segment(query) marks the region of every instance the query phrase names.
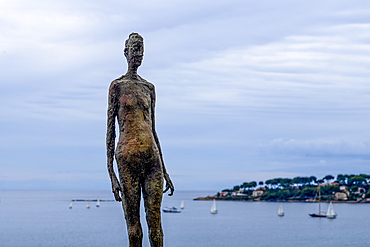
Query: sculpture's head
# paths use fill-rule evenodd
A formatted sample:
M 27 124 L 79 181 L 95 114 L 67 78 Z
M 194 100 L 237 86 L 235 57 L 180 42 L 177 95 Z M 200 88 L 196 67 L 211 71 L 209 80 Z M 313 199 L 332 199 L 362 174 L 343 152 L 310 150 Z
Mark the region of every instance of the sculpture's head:
M 144 49 L 143 38 L 137 33 L 131 33 L 125 43 L 124 54 L 126 58 L 129 65 L 135 67 L 133 68 L 137 68 L 141 65 L 143 57 Z

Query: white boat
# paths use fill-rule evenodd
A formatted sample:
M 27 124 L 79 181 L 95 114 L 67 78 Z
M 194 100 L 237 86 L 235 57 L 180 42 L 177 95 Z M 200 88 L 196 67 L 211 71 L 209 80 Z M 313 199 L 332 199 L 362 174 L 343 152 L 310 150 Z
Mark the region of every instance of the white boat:
M 218 212 L 218 210 L 216 208 L 216 202 L 214 198 L 213 203 L 211 209 L 211 214 L 217 214 Z
M 184 209 L 184 200 L 182 200 L 180 208 L 183 209 Z
M 335 212 L 333 207 L 332 202 L 330 202 L 326 215 L 327 218 L 332 219 L 336 218 L 337 214 Z
M 72 209 L 72 201 L 71 199 L 69 206 L 70 209 Z
M 284 216 L 283 207 L 282 203 L 281 203 L 278 210 L 278 216 Z
M 98 199 L 97 202 L 96 207 L 100 207 L 100 199 Z
M 181 210 L 180 210 L 175 207 L 166 207 L 162 209 L 164 211 L 162 212 L 171 213 L 181 213 Z
M 90 200 L 88 200 L 87 208 L 89 209 L 90 207 Z

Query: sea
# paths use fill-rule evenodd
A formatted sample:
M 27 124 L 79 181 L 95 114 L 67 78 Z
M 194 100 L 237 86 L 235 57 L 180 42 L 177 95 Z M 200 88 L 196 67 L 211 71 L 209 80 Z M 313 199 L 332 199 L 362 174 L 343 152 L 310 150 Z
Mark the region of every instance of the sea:
M 318 218 L 311 218 L 308 214 L 318 211 L 318 203 L 283 203 L 285 216 L 279 217 L 277 213 L 280 203 L 272 202 L 216 201 L 218 214 L 210 214 L 212 201 L 193 201 L 194 198 L 217 194 L 216 191 L 176 191 L 172 198 L 164 194 L 162 206 L 175 207 L 179 208 L 183 199 L 185 208 L 179 213 L 162 213 L 162 222 L 164 234 L 164 247 L 231 247 L 254 246 L 258 247 L 275 246 L 285 247 L 308 246 L 367 246 L 370 242 L 370 204 L 351 204 L 343 203 L 333 204 L 338 217 L 334 219 Z M 85 190 L 81 191 L 60 191 L 0 190 L 0 246 L 5 247 L 63 247 L 79 247 L 128 246 L 128 238 L 121 203 L 113 201 L 112 193 L 108 191 Z M 143 246 L 150 247 L 148 237 L 144 211 L 142 206 L 141 219 L 144 233 Z M 322 211 L 327 209 L 328 203 L 321 203 Z M 96 199 L 101 199 L 100 206 L 96 207 Z M 71 210 L 69 206 L 72 199 L 81 201 L 73 201 Z M 91 200 L 89 210 L 87 206 L 87 200 Z

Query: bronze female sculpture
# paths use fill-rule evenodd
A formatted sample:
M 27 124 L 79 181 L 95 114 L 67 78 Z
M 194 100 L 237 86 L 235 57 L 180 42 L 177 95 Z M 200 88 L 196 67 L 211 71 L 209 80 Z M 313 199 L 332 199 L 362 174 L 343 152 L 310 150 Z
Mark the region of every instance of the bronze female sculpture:
M 141 190 L 143 195 L 151 247 L 158 247 L 163 246 L 163 233 L 161 223 L 161 203 L 163 193 L 170 189 L 170 196 L 174 191 L 174 187 L 164 166 L 160 144 L 155 128 L 155 90 L 154 85 L 140 77 L 137 73 L 138 68 L 141 64 L 144 50 L 143 39 L 138 33 L 131 33 L 125 44 L 124 54 L 128 63 L 127 73 L 111 83 L 109 90 L 107 130 L 107 162 L 108 170 L 112 184 L 112 190 L 116 201 L 122 201 L 129 237 L 129 247 L 141 247 L 143 235 L 140 220 L 140 208 Z M 115 122 L 117 118 L 119 128 L 119 140 L 115 148 Z M 113 169 L 113 161 L 115 155 L 119 176 L 119 182 Z M 166 188 L 163 192 L 163 177 L 166 181 Z

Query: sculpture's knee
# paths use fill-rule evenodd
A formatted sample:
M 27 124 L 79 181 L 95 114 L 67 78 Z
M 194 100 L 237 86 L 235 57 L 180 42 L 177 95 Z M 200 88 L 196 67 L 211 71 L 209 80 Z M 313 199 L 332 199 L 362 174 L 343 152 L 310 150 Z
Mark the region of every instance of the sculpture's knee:
M 137 247 L 135 246 L 141 247 L 142 245 L 143 234 L 142 229 L 140 225 L 141 224 L 135 224 L 128 227 L 128 231 L 130 247 Z

